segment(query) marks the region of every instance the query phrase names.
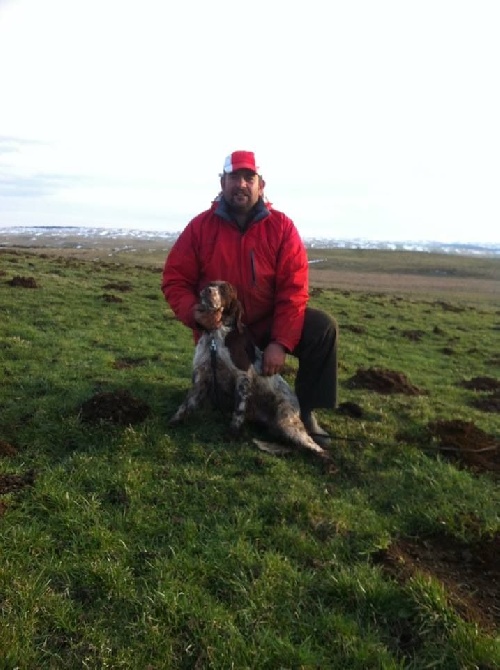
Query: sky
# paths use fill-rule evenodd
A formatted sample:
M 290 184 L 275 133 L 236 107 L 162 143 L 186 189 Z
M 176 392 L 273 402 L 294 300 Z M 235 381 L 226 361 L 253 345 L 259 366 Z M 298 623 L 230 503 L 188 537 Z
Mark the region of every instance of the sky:
M 273 206 L 291 216 L 302 236 L 352 239 L 498 243 L 500 239 L 500 2 L 494 0 L 275 0 L 0 0 L 0 229 L 12 226 L 67 225 L 179 232 L 196 214 L 207 209 L 219 190 L 219 177 L 225 156 L 235 149 L 254 150 L 266 184 L 266 194 Z

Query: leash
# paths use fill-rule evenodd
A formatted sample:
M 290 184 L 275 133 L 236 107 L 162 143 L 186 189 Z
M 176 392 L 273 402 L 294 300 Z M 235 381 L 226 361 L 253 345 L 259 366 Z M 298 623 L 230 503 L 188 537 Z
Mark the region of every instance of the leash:
M 209 346 L 210 352 L 210 356 L 212 376 L 212 381 L 214 390 L 215 398 L 215 403 L 216 407 L 220 407 L 219 389 L 217 379 L 217 346 L 216 342 L 215 337 L 212 332 Z

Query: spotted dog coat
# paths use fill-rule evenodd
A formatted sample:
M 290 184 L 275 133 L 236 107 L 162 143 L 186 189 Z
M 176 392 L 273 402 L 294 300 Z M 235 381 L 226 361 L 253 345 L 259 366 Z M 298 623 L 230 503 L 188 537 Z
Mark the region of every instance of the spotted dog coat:
M 246 420 L 264 424 L 274 436 L 296 447 L 313 453 L 325 461 L 330 461 L 329 453 L 317 445 L 307 432 L 300 418 L 300 409 L 297 397 L 281 375 L 262 376 L 262 352 L 254 346 L 241 320 L 242 310 L 234 287 L 226 281 L 215 281 L 206 286 L 200 293 L 200 305 L 207 311 L 222 311 L 222 319 L 220 327 L 202 334 L 196 346 L 193 362 L 193 382 L 186 398 L 170 421 L 170 426 L 179 423 L 208 400 L 222 409 L 229 409 L 232 413 L 230 428 L 232 433 L 238 434 Z

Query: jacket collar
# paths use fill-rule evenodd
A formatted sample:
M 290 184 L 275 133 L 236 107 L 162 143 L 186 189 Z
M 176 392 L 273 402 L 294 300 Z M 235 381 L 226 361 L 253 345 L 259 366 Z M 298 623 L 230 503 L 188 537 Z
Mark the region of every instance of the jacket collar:
M 270 214 L 270 210 L 261 196 L 257 202 L 249 213 L 247 223 L 247 228 L 252 224 L 265 218 Z M 226 220 L 234 224 L 235 222 L 228 204 L 222 195 L 214 202 L 215 208 L 214 213 Z

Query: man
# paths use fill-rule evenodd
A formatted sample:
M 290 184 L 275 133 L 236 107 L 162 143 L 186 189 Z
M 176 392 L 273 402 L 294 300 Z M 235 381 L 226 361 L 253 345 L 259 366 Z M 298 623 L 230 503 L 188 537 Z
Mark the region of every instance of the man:
M 308 261 L 304 245 L 292 220 L 274 208 L 264 197 L 265 182 L 258 169 L 253 152 L 235 151 L 226 158 L 220 180 L 221 192 L 209 209 L 192 219 L 173 246 L 166 260 L 163 274 L 162 291 L 178 319 L 193 330 L 196 341 L 201 330 L 217 328 L 221 314 L 204 312 L 198 303 L 199 291 L 212 280 L 226 280 L 235 286 L 244 311 L 243 320 L 255 342 L 263 351 L 263 375 L 274 375 L 283 369 L 287 353 L 299 358 L 299 365 L 295 383 L 295 390 L 300 403 L 302 420 L 314 440 L 322 447 L 331 445 L 328 435 L 318 424 L 312 410 L 316 408 L 335 408 L 337 389 L 337 326 L 334 320 L 321 311 L 307 307 L 308 295 Z

